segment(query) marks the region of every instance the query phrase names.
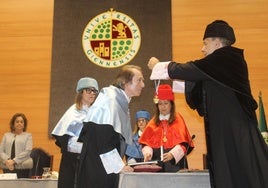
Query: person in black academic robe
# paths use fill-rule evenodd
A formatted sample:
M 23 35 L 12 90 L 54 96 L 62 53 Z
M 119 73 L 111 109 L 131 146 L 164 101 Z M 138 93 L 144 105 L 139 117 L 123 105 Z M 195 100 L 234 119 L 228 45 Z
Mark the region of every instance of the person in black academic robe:
M 185 93 L 187 102 L 191 108 L 196 109 L 201 116 L 204 116 L 208 155 L 208 165 L 210 173 L 211 188 L 261 188 L 268 187 L 268 148 L 259 130 L 255 111 L 257 107 L 257 103 L 252 97 L 250 85 L 248 78 L 248 71 L 246 62 L 243 54 L 243 50 L 231 46 L 235 41 L 235 36 L 232 28 L 227 22 L 220 20 L 216 20 L 207 26 L 204 36 L 204 45 L 202 49 L 205 57 L 199 60 L 188 62 L 184 64 L 172 62 L 159 63 L 158 59 L 152 57 L 148 64 L 149 68 L 154 68 L 150 79 L 168 79 L 166 78 L 185 80 Z
M 82 152 L 80 157 L 82 164 L 80 167 L 79 179 L 78 183 L 78 187 L 85 188 L 89 187 L 102 188 L 100 187 L 107 188 L 116 188 L 118 184 L 118 174 L 115 173 L 107 174 L 105 170 L 102 166 L 102 162 L 99 156 L 100 154 L 108 152 L 115 148 L 120 154 L 120 140 L 123 144 L 124 142 L 122 138 L 119 133 L 115 132 L 112 126 L 107 124 L 102 125 L 91 122 L 85 122 L 82 131 L 80 135 L 80 140 L 84 143 Z

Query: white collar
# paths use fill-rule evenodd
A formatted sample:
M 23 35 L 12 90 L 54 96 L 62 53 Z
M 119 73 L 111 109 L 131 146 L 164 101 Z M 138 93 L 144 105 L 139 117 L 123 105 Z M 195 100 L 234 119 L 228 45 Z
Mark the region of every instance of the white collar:
M 138 135 L 141 136 L 142 135 L 142 131 L 140 130 L 138 130 Z
M 83 104 L 82 107 L 82 109 L 88 111 L 90 107 L 91 106 L 89 106 L 85 104 Z
M 122 89 L 123 92 L 128 102 L 129 104 L 131 100 L 131 97 L 128 97 L 125 91 Z
M 170 116 L 170 114 L 164 115 L 160 114 L 159 117 L 160 120 L 169 120 Z

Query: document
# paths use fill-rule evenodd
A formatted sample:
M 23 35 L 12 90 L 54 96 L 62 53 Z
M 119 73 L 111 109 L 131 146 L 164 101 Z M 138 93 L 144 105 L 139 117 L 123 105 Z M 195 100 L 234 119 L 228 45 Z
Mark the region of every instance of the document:
M 144 165 L 151 164 L 158 164 L 158 161 L 156 160 L 154 161 L 140 162 L 128 163 L 129 166 Z
M 117 149 L 114 149 L 106 153 L 100 155 L 101 160 L 108 175 L 109 174 L 114 173 L 118 173 L 122 170 L 125 165 L 118 152 Z
M 3 173 L 5 174 L 0 174 L 0 180 L 5 180 L 8 179 L 6 180 L 13 179 L 17 179 L 17 174 L 15 173 Z

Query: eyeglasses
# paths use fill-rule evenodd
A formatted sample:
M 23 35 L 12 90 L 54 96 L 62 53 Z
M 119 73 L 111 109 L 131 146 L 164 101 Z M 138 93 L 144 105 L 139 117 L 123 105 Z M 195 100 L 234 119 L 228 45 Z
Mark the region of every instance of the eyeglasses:
M 94 88 L 87 88 L 83 89 L 85 90 L 87 94 L 89 94 L 93 92 L 93 94 L 98 94 L 98 90 L 97 90 Z
M 137 123 L 142 123 L 146 122 L 146 119 L 141 119 L 137 120 Z

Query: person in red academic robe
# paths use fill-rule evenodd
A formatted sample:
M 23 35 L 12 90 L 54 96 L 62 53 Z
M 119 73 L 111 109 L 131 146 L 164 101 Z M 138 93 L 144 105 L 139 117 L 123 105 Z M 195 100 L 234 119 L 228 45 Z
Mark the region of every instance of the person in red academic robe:
M 157 160 L 161 161 L 162 171 L 167 172 L 176 172 L 184 168 L 188 168 L 187 161 L 185 156 L 191 152 L 194 147 L 192 139 L 187 128 L 183 118 L 180 114 L 175 112 L 174 94 L 170 85 L 166 84 L 163 84 L 158 87 L 156 96 L 158 100 L 155 100 L 156 104 L 156 113 L 154 117 L 150 120 L 141 137 L 140 137 L 139 141 L 143 146 L 142 150 L 144 157 L 144 162 L 151 160 Z

